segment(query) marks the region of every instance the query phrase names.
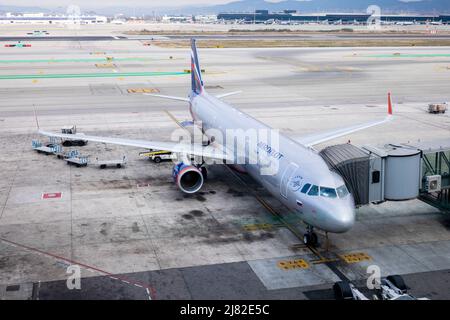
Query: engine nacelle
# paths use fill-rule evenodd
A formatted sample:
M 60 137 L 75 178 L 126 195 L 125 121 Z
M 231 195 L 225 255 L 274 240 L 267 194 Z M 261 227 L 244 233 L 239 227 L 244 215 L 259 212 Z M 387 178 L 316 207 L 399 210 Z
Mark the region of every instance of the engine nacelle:
M 181 162 L 173 166 L 173 177 L 174 181 L 180 189 L 183 192 L 191 194 L 199 191 L 203 185 L 204 181 L 204 178 L 201 170 L 194 166 L 190 165 Z

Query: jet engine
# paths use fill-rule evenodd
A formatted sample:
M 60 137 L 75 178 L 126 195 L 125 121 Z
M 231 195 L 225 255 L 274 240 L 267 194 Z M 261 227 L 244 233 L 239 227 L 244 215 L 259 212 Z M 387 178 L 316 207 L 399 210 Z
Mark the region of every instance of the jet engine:
M 181 191 L 185 192 L 190 194 L 198 192 L 201 188 L 204 182 L 204 178 L 201 170 L 195 166 L 186 164 L 181 162 L 173 166 L 173 177 L 174 181 L 177 185 Z

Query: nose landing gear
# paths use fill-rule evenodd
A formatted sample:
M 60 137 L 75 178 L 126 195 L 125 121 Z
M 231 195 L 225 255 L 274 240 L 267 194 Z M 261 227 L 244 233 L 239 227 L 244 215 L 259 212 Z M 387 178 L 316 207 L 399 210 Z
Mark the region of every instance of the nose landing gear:
M 308 246 L 315 247 L 318 245 L 318 237 L 316 233 L 315 234 L 314 229 L 312 226 L 308 225 L 307 228 L 307 233 L 304 234 L 303 239 L 304 244 Z

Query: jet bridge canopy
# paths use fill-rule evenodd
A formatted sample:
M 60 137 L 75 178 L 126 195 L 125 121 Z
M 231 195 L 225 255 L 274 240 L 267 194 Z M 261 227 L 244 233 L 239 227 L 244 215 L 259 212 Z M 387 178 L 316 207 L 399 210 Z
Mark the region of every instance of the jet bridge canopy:
M 356 205 L 363 205 L 369 203 L 369 165 L 370 155 L 359 148 L 351 144 L 342 144 L 327 147 L 320 152 L 320 154 L 330 168 L 342 176 L 345 181 L 347 186 L 354 197 Z

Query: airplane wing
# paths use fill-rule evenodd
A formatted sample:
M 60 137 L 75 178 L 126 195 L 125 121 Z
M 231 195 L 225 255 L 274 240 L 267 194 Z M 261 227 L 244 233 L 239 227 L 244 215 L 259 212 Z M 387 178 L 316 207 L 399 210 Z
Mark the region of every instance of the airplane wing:
M 238 94 L 243 92 L 241 91 L 233 91 L 235 92 L 231 92 L 222 94 L 216 95 L 216 99 L 217 97 L 218 99 L 233 95 Z
M 381 120 L 372 121 L 367 123 L 357 125 L 344 128 L 336 129 L 331 131 L 310 135 L 295 139 L 294 140 L 307 147 L 311 147 L 318 144 L 346 135 L 359 131 L 372 127 L 386 123 L 393 119 L 391 97 L 389 92 L 388 97 L 388 115 L 385 119 Z
M 162 95 L 156 94 L 152 94 L 144 93 L 144 95 L 146 95 L 156 97 L 167 99 L 180 101 L 189 102 L 191 101 L 188 98 L 172 96 Z
M 387 116 L 385 119 L 366 123 L 349 127 L 332 130 L 333 131 L 324 132 L 303 137 L 295 140 L 305 146 L 309 147 L 346 135 L 362 130 L 375 126 L 383 124 L 392 120 L 393 116 Z
M 81 140 L 120 145 L 142 148 L 146 149 L 167 150 L 173 152 L 205 157 L 206 158 L 221 160 L 226 160 L 233 161 L 233 156 L 227 153 L 224 148 L 218 145 L 214 146 L 210 145 L 204 146 L 200 144 L 196 144 L 172 142 L 150 141 L 108 137 L 103 137 L 80 134 L 66 134 L 50 132 L 42 130 L 38 130 L 38 133 L 50 137 L 56 137 L 71 140 Z

